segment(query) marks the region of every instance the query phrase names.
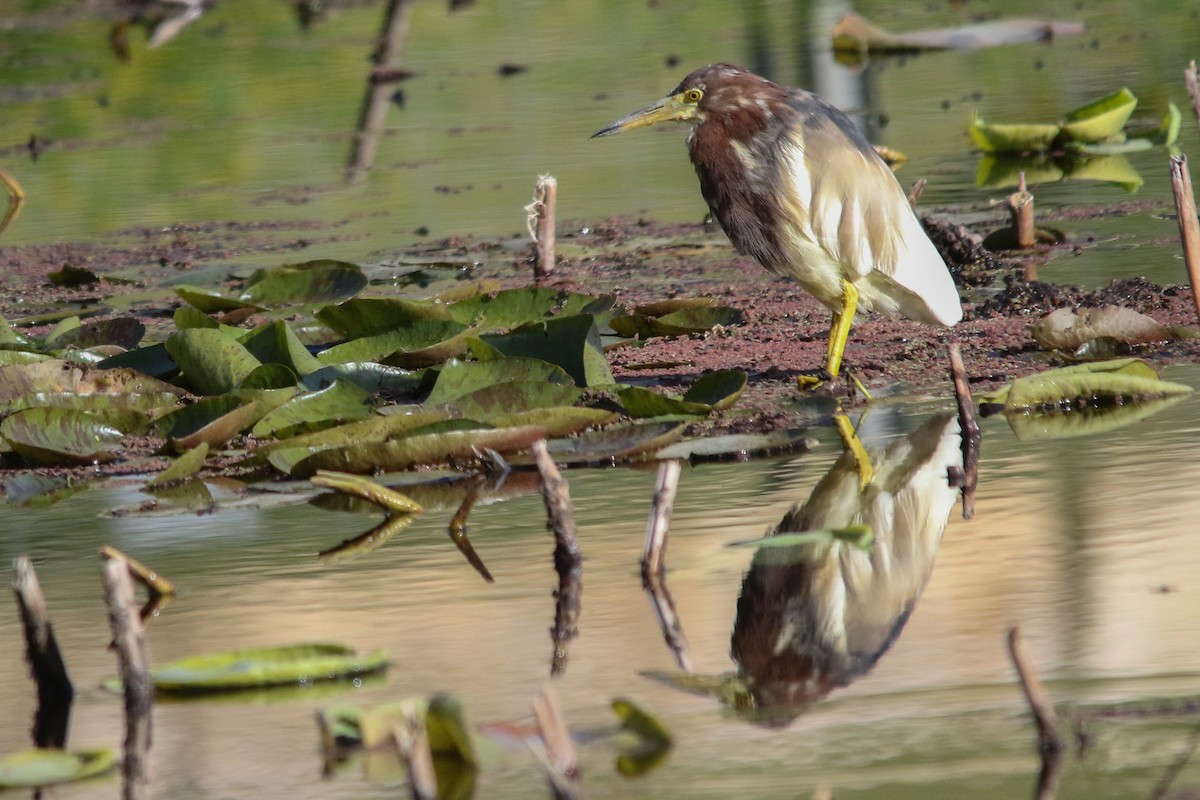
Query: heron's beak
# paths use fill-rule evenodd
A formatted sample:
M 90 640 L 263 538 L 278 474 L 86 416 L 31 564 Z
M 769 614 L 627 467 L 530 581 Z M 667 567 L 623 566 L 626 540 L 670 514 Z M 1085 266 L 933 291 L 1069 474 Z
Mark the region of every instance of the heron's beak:
M 589 137 L 596 138 L 620 133 L 625 131 L 669 121 L 682 121 L 695 117 L 695 105 L 686 105 L 678 94 L 664 98 L 617 121 Z

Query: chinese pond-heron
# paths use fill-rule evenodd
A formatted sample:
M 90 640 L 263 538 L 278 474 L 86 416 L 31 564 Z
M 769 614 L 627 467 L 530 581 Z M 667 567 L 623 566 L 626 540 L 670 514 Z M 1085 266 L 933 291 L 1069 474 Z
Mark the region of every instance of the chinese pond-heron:
M 713 215 L 740 253 L 752 257 L 773 273 L 790 276 L 833 312 L 825 368 L 828 378 L 837 378 L 852 320 L 858 308 L 951 327 L 962 319 L 961 301 L 945 263 L 923 229 L 898 181 L 859 129 L 839 110 L 807 90 L 783 87 L 737 66 L 720 62 L 691 72 L 667 97 L 620 120 L 594 134 L 594 138 L 671 120 L 692 124 L 687 144 L 703 195 Z

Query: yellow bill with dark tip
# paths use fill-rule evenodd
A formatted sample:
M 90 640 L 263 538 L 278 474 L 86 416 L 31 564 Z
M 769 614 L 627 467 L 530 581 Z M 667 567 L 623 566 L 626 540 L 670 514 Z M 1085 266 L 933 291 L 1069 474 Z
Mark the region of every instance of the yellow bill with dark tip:
M 694 117 L 695 107 L 684 103 L 679 95 L 664 98 L 615 122 L 594 134 L 589 138 L 596 138 L 611 135 L 638 128 L 669 121 L 681 121 Z

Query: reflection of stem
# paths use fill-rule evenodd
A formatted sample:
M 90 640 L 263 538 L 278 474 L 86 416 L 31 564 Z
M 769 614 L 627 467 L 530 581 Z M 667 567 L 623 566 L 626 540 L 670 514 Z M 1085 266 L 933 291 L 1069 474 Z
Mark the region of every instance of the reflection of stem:
M 410 28 L 412 0 L 391 0 L 387 9 L 378 46 L 373 57 L 375 68 L 369 76 L 357 126 L 347 172 L 347 180 L 352 183 L 360 182 L 373 167 L 379 142 L 383 132 L 392 90 L 390 81 L 376 79 L 380 71 L 393 66 L 402 52 Z
M 974 513 L 975 495 L 977 485 L 982 433 L 973 409 L 973 403 L 959 344 L 955 342 L 950 345 L 951 376 L 955 390 L 960 428 L 961 448 L 963 455 L 963 480 L 961 488 L 963 504 L 963 519 L 971 519 Z
M 478 498 L 479 482 L 474 482 L 470 487 L 459 508 L 449 524 L 449 534 L 451 539 L 470 564 L 475 568 L 488 583 L 493 583 L 494 579 L 487 568 L 470 543 L 467 533 L 467 519 Z
M 545 761 L 543 765 L 555 800 L 573 800 L 577 795 L 579 771 L 574 745 L 556 692 L 552 684 L 546 684 L 541 695 L 534 700 L 533 708 L 545 750 Z
M 411 514 L 399 514 L 389 516 L 379 525 L 360 535 L 344 541 L 333 547 L 318 553 L 317 558 L 323 563 L 331 563 L 371 552 L 380 547 L 401 530 L 412 524 L 416 517 Z
M 12 584 L 23 625 L 26 644 L 26 658 L 37 689 L 38 705 L 35 713 L 32 733 L 35 746 L 42 748 L 65 748 L 74 690 L 61 655 L 49 618 L 39 581 L 29 558 L 22 555 L 14 560 L 15 577 Z
M 152 712 L 154 687 L 150 672 L 142 625 L 135 611 L 133 585 L 127 565 L 119 560 L 110 558 L 104 563 L 105 597 L 109 620 L 117 650 L 119 670 L 123 686 L 125 722 L 124 758 L 122 763 L 123 797 L 129 800 L 139 800 L 148 796 L 149 766 L 148 759 L 152 736 Z
M 1171 765 L 1150 794 L 1149 800 L 1162 800 L 1167 797 L 1170 788 L 1187 765 L 1200 747 L 1200 729 L 1196 729 L 1193 734 L 1191 745 L 1175 763 Z
M 1035 797 L 1039 800 L 1052 800 L 1056 795 L 1064 746 L 1057 730 L 1057 719 L 1048 695 L 1029 658 L 1018 628 L 1013 626 L 1008 632 L 1008 644 L 1010 655 L 1019 678 L 1023 692 L 1033 715 L 1038 733 L 1038 742 L 1042 763 Z
M 694 667 L 688 643 L 664 577 L 660 575 L 643 574 L 643 586 L 650 598 L 652 606 L 659 621 L 664 640 L 674 656 L 677 664 L 683 672 L 692 672 Z
M 565 670 L 568 643 L 578 635 L 578 622 L 581 609 L 582 574 L 582 559 L 568 486 L 554 463 L 544 440 L 539 440 L 532 447 L 542 481 L 542 494 L 548 516 L 548 523 L 555 537 L 554 564 L 560 581 L 556 596 L 556 612 L 552 638 L 554 645 L 551 667 L 551 676 L 557 675 Z

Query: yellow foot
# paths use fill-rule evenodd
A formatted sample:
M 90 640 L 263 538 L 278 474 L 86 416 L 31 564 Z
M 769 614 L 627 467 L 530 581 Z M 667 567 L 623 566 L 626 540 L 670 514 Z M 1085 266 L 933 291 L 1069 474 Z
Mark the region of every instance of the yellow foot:
M 844 449 L 854 455 L 855 465 L 859 480 L 859 489 L 861 493 L 873 481 L 874 472 L 870 457 L 849 420 L 847 416 L 839 412 L 834 417 L 835 424 L 843 441 Z
M 796 378 L 798 390 L 802 392 L 812 392 L 826 385 L 835 383 L 837 379 L 832 379 L 826 374 L 821 375 L 801 375 Z M 873 402 L 874 398 L 861 381 L 851 371 L 845 370 L 845 375 L 859 393 L 869 402 Z

